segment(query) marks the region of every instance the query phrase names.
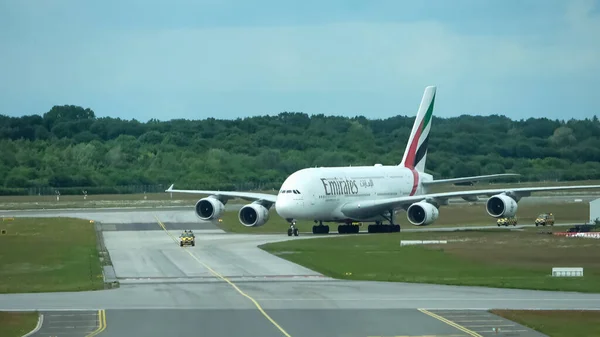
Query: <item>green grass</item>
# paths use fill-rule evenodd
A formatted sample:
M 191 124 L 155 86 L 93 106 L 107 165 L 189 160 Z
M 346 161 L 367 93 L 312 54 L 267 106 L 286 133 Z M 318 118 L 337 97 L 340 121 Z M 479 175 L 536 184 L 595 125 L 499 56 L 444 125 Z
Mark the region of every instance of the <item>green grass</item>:
M 589 220 L 589 203 L 579 202 L 554 202 L 556 203 L 533 204 L 523 203 L 519 205 L 518 214 L 519 224 L 533 224 L 535 219 L 540 213 L 553 212 L 557 224 L 564 223 L 583 223 Z M 470 226 L 495 225 L 497 220 L 489 216 L 485 210 L 485 204 L 480 203 L 475 205 L 462 204 L 441 206 L 438 221 L 427 227 Z M 226 211 L 221 218 L 223 222 L 214 222 L 217 226 L 227 232 L 242 233 L 283 233 L 289 227 L 288 223 L 273 210 L 271 210 L 268 222 L 260 227 L 246 227 L 240 224 L 237 211 Z M 406 212 L 401 212 L 396 215 L 396 223 L 400 224 L 405 228 L 418 228 L 407 221 Z M 297 226 L 301 232 L 311 232 L 314 221 L 298 221 Z M 329 223 L 330 232 L 337 232 L 337 225 Z M 361 230 L 366 230 L 367 223 L 364 223 Z
M 359 280 L 393 281 L 514 288 L 588 292 L 600 292 L 600 240 L 568 238 L 541 234 L 536 231 L 509 231 L 502 228 L 491 231 L 481 231 L 414 233 L 394 233 L 346 236 L 324 239 L 295 240 L 268 244 L 259 247 L 278 256 L 335 278 Z M 566 267 L 571 266 L 584 267 L 584 278 L 565 278 L 551 277 L 551 267 Z M 414 239 L 464 240 L 438 245 L 400 246 L 400 240 Z
M 0 312 L 0 336 L 5 337 L 20 337 L 26 334 L 31 331 L 36 327 L 38 319 L 38 312 Z
M 96 245 L 96 235 L 93 224 L 86 220 L 66 218 L 16 218 L 12 221 L 0 221 L 0 229 L 5 230 L 7 234 L 0 234 L 0 289 L 0 293 L 52 292 L 57 291 L 75 291 L 103 289 L 103 282 L 102 271 Z
M 551 337 L 595 337 L 600 336 L 600 311 L 552 310 L 491 310 L 491 312 L 497 315 L 511 320 L 545 334 Z

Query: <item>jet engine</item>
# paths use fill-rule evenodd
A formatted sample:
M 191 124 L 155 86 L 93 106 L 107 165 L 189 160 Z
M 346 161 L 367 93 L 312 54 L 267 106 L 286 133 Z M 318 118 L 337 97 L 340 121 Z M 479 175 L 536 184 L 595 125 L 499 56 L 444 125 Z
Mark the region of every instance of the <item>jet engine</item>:
M 498 194 L 490 197 L 486 203 L 486 207 L 487 213 L 491 216 L 495 218 L 506 217 L 515 217 L 518 207 L 517 203 L 514 199 L 507 195 L 503 194 Z
M 269 217 L 269 210 L 265 207 L 261 205 L 256 203 L 252 203 L 241 208 L 238 215 L 239 220 L 244 226 L 249 227 L 259 227 L 263 225 L 268 221 Z
M 198 217 L 203 220 L 212 220 L 221 216 L 224 211 L 225 206 L 221 201 L 213 197 L 208 197 L 199 200 L 195 206 L 195 212 Z
M 419 202 L 411 205 L 407 210 L 407 218 L 413 225 L 418 226 L 428 225 L 434 222 L 438 218 L 439 214 L 439 210 L 433 205 L 429 203 L 425 202 Z

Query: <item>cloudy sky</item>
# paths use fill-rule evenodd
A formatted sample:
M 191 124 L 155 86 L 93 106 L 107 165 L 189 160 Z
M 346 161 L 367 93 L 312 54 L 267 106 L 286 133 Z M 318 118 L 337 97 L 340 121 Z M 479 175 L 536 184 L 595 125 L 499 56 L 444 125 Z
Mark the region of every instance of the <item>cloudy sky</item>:
M 214 0 L 0 0 L 0 115 L 43 114 L 54 105 L 73 104 L 91 108 L 99 115 L 141 120 L 181 118 L 193 119 L 242 117 L 291 111 L 377 118 L 415 114 L 425 85 L 438 85 L 435 114 L 442 116 L 503 114 L 515 119 L 546 116 L 553 119 L 584 118 L 600 114 L 598 95 L 600 87 L 600 1 L 596 0 L 326 0 L 256 0 L 252 1 Z

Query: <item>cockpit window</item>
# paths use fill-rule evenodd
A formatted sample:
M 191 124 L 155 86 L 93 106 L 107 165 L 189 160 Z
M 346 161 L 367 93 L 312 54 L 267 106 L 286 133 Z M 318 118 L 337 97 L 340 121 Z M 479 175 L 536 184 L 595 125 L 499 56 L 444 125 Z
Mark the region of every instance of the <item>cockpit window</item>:
M 280 193 L 283 194 L 291 193 L 296 194 L 301 194 L 299 190 L 280 190 Z

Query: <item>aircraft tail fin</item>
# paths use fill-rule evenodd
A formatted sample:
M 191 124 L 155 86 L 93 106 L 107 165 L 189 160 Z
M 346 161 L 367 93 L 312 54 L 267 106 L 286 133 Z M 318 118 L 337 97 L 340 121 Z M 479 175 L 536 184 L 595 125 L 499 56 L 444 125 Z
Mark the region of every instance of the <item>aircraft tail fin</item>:
M 402 161 L 398 166 L 404 166 L 408 168 L 414 169 L 420 172 L 424 172 L 427 153 L 429 134 L 431 128 L 433 111 L 436 92 L 436 86 L 428 86 L 425 89 L 417 114 L 403 157 Z

